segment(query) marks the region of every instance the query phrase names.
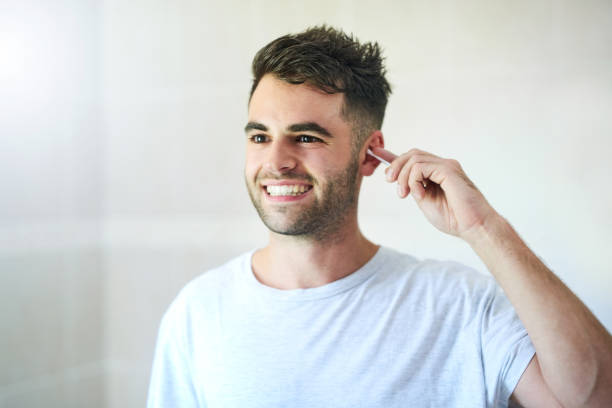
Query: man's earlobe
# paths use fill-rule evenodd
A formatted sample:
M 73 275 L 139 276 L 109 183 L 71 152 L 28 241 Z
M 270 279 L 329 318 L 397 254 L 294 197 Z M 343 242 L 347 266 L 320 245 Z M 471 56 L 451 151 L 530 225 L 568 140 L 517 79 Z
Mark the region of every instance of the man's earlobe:
M 371 176 L 374 172 L 380 163 L 380 161 L 379 161 L 373 157 L 367 154 L 366 154 L 365 158 L 361 166 L 361 174 L 364 176 Z

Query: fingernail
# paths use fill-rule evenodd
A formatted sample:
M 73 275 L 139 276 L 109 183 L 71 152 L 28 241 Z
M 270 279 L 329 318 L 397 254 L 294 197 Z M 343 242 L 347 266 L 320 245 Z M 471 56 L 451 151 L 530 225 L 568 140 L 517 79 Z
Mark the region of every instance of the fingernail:
M 405 193 L 403 186 L 400 184 L 398 184 L 397 187 L 397 192 L 400 197 L 404 197 Z
M 385 169 L 386 179 L 388 181 L 392 181 L 392 169 L 391 167 L 387 167 L 386 171 Z

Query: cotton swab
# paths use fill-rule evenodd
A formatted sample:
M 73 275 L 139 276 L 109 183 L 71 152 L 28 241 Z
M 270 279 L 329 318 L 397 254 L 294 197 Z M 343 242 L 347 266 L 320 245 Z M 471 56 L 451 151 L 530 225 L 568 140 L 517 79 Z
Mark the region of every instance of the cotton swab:
M 384 165 L 390 166 L 390 163 L 386 160 L 375 154 L 370 150 L 372 149 L 367 149 L 367 154 L 368 154 L 380 161 L 380 162 L 386 164 Z

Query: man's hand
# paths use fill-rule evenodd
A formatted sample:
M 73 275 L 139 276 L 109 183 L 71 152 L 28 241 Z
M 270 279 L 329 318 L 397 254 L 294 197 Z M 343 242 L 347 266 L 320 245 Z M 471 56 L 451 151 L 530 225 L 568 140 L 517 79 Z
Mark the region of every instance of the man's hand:
M 458 162 L 452 159 L 445 159 L 417 149 L 413 149 L 397 157 L 385 149 L 374 147 L 372 151 L 392 164 L 385 170 L 387 181 L 392 182 L 398 181 L 398 194 L 402 199 L 411 193 L 428 220 L 438 229 L 446 233 L 465 239 L 469 232 L 476 229 L 497 214 L 481 193 L 466 175 Z

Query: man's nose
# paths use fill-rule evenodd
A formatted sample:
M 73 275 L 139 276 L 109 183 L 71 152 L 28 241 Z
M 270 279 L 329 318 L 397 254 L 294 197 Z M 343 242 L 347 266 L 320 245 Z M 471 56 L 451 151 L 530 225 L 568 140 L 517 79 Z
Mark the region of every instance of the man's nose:
M 282 174 L 294 170 L 296 166 L 297 162 L 293 154 L 285 147 L 284 147 L 279 143 L 270 147 L 268 155 L 264 164 L 266 170 L 272 173 L 278 173 Z

